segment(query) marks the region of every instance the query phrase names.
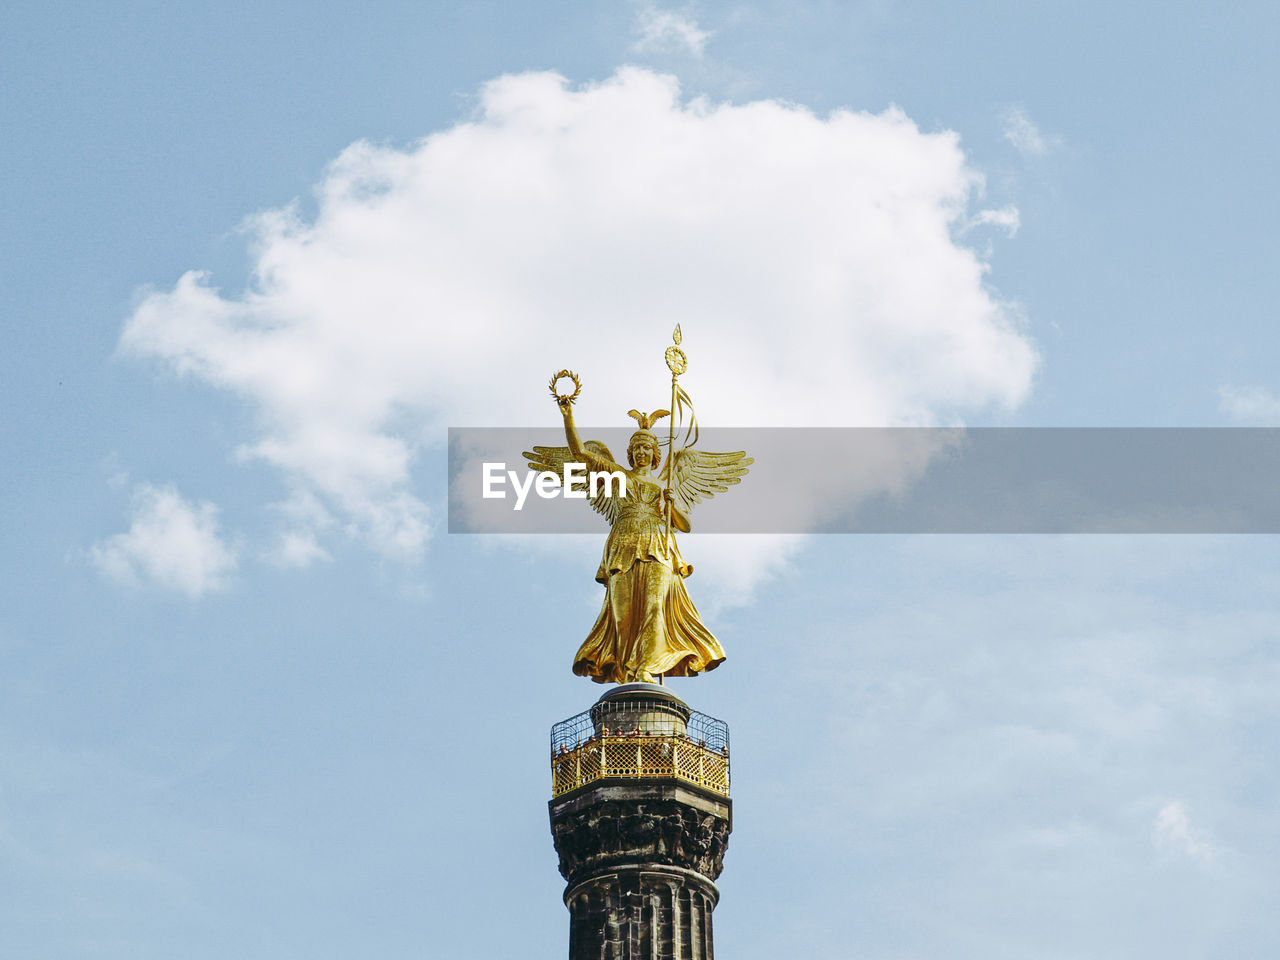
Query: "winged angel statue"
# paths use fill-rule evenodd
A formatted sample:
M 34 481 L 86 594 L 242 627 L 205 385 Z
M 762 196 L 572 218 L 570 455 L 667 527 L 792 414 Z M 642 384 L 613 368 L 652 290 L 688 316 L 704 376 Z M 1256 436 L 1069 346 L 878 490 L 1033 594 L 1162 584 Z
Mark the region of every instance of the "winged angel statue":
M 683 583 L 694 568 L 682 558 L 673 531 L 689 532 L 688 514 L 695 504 L 740 482 L 753 461 L 742 452 L 710 453 L 684 446 L 668 457 L 665 470 L 658 475 L 662 448 L 652 428 L 669 411 L 628 412 L 639 424 L 626 446 L 629 468 L 623 468 L 603 443 L 581 440 L 573 421 L 572 404 L 580 388 L 572 396 L 556 395 L 553 378 L 552 389 L 562 413 L 568 446 L 538 447 L 524 454 L 533 470 L 562 474 L 565 463 L 584 463 L 588 471 L 623 472 L 626 478 L 625 496 L 603 489 L 588 502 L 611 526 L 595 579 L 605 586 L 605 598 L 598 618 L 576 655 L 572 671 L 601 683 L 658 682 L 661 676 L 690 676 L 717 667 L 724 659 L 723 647 L 704 624 Z

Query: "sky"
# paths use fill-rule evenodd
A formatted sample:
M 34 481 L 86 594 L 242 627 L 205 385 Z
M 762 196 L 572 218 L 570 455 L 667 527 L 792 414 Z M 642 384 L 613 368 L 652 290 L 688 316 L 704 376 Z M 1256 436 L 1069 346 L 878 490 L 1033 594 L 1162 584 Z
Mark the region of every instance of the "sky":
M 556 957 L 566 952 L 567 920 L 547 820 L 547 730 L 602 692 L 568 669 L 599 608 L 598 537 L 448 534 L 446 440 L 449 427 L 555 428 L 547 375 L 566 366 L 582 375 L 579 424 L 626 428 L 626 411 L 666 405 L 665 347 L 678 321 L 700 422 L 725 426 L 1280 427 L 1275 89 L 1280 13 L 1267 4 L 613 2 L 584 3 L 10 4 L 0 19 L 0 491 L 0 958 Z M 1271 535 L 698 536 L 695 512 L 689 591 L 729 655 L 715 674 L 673 681 L 673 690 L 732 729 L 734 823 L 715 921 L 719 954 L 736 958 L 1272 958 L 1280 947 L 1278 543 Z

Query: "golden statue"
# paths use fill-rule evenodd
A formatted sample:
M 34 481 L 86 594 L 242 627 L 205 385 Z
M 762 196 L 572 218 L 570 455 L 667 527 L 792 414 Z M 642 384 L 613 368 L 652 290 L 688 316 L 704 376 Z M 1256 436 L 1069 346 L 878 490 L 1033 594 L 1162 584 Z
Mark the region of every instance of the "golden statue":
M 628 469 L 621 466 L 603 443 L 579 439 L 571 408 L 581 389 L 577 376 L 566 370 L 553 375 L 550 388 L 563 416 L 568 447 L 541 447 L 524 454 L 533 470 L 562 473 L 566 463 L 585 463 L 586 471 L 625 474 L 625 496 L 614 487 L 601 486 L 589 502 L 609 523 L 611 528 L 595 579 L 606 587 L 604 601 L 598 618 L 576 655 L 572 671 L 600 682 L 660 682 L 662 676 L 690 676 L 717 667 L 724 659 L 723 648 L 704 624 L 683 583 L 694 568 L 681 557 L 672 529 L 689 532 L 688 513 L 697 502 L 740 482 L 753 461 L 742 452 L 710 453 L 692 449 L 697 429 L 688 397 L 676 382 L 687 366 L 676 327 L 675 346 L 667 348 L 667 363 L 672 372 L 672 406 L 681 416 L 687 407 L 690 417 L 685 446 L 675 450 L 675 418 L 670 419 L 669 454 L 663 474 L 654 478 L 661 461 L 661 444 L 652 429 L 657 420 L 671 416 L 668 410 L 628 411 L 640 427 L 629 439 L 627 450 Z M 556 383 L 567 377 L 576 387 L 571 395 L 556 393 Z

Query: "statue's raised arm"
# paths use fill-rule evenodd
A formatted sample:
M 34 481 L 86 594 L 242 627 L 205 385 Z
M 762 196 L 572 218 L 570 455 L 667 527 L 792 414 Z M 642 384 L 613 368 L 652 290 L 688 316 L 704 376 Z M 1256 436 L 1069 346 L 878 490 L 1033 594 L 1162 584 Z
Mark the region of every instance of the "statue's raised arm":
M 580 381 L 572 371 L 562 370 L 553 376 L 550 384 L 551 394 L 556 400 L 562 415 L 568 446 L 534 446 L 532 451 L 522 452 L 531 469 L 538 472 L 549 472 L 563 478 L 565 464 L 582 463 L 588 473 L 626 473 L 604 443 L 596 441 L 581 441 L 573 420 L 572 405 L 581 391 Z M 612 525 L 617 517 L 620 501 L 618 497 L 609 495 L 615 488 L 603 485 L 587 502 Z M 572 394 L 559 394 L 556 390 L 557 381 L 568 378 L 572 380 L 575 388 Z

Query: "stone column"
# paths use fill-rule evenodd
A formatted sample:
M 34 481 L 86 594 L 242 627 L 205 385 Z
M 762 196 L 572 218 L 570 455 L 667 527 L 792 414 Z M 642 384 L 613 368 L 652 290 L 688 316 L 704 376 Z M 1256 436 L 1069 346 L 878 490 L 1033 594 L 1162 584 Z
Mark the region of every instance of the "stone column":
M 720 874 L 731 826 L 732 810 L 729 798 L 671 775 L 597 779 L 550 801 L 550 822 L 561 873 L 567 882 L 564 899 L 570 913 L 569 960 L 713 960 L 712 913 L 719 896 L 714 881 Z M 627 725 L 646 715 L 645 701 L 651 705 L 651 722 L 670 726 L 675 715 L 680 736 L 690 709 L 660 686 L 631 683 L 609 692 L 591 712 L 598 734 L 602 717 L 624 717 Z

